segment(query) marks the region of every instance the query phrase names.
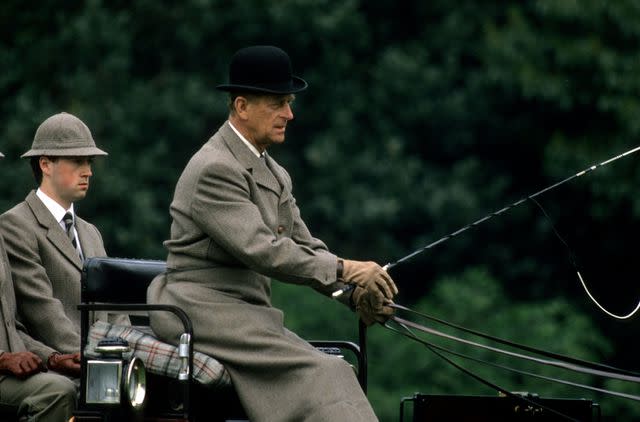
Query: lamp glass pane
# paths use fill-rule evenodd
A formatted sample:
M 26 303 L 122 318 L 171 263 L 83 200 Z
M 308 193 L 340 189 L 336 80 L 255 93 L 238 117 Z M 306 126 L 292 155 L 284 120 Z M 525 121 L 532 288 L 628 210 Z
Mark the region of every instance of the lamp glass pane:
M 104 360 L 91 360 L 87 362 L 86 403 L 104 403 L 102 404 L 120 403 L 120 388 L 122 372 L 122 361 L 116 360 L 102 361 Z

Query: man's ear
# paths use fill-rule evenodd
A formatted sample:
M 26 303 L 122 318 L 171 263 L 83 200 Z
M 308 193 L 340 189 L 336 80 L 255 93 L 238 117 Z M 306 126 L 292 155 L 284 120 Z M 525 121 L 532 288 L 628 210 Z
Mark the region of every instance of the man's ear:
M 49 174 L 49 169 L 52 162 L 48 157 L 44 156 L 40 156 L 39 159 L 39 166 L 43 174 Z
M 249 103 L 246 97 L 240 96 L 238 96 L 234 99 L 234 103 L 233 103 L 236 114 L 240 119 L 245 120 L 248 118 L 247 111 Z

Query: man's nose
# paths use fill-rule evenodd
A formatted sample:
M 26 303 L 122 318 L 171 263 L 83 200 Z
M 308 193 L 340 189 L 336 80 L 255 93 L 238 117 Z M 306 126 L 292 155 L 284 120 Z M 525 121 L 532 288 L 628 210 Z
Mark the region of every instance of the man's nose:
M 290 104 L 286 104 L 284 108 L 284 117 L 288 120 L 293 120 L 294 117 L 292 109 Z
M 92 176 L 92 167 L 90 163 L 87 163 L 83 165 L 81 169 L 81 175 L 89 177 Z

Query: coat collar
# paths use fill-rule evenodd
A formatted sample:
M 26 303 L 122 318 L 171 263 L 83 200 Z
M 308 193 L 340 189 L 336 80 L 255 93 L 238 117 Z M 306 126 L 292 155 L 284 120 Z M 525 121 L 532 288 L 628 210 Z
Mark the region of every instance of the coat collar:
M 269 168 L 273 168 L 274 163 L 270 156 L 265 151 L 265 156 L 264 160 L 255 156 L 251 150 L 247 147 L 233 130 L 227 121 L 222 126 L 219 131 L 223 140 L 233 155 L 244 168 L 251 172 L 257 184 L 273 191 L 279 195 L 282 190 L 282 185 L 275 174 Z
M 80 270 L 82 269 L 82 262 L 63 229 L 55 219 L 51 213 L 37 196 L 35 191 L 31 191 L 26 198 L 25 201 L 31 210 L 40 225 L 47 230 L 47 238 L 62 254 Z M 80 241 L 82 238 L 79 227 L 79 223 L 76 227 Z M 83 247 L 85 245 L 81 243 Z M 86 248 L 85 255 L 86 257 Z

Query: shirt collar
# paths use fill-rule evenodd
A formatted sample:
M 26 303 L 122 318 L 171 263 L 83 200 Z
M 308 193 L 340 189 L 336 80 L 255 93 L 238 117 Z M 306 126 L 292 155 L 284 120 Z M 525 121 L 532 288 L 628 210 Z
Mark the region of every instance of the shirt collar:
M 260 158 L 264 156 L 264 152 L 261 154 L 256 147 L 247 140 L 233 125 L 229 120 L 229 125 L 232 129 L 238 136 L 243 142 L 253 153 L 256 157 Z
M 43 203 L 48 210 L 49 210 L 56 220 L 58 222 L 62 221 L 63 217 L 67 212 L 71 213 L 75 221 L 75 216 L 73 202 L 68 210 L 65 209 L 53 199 L 50 197 L 39 188 L 36 193 L 36 194 Z

